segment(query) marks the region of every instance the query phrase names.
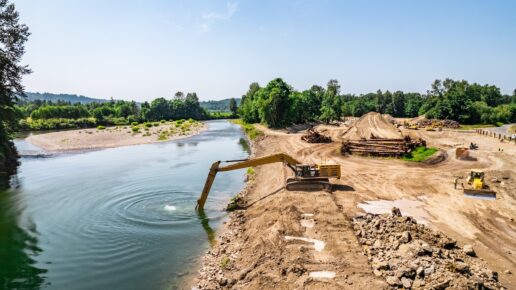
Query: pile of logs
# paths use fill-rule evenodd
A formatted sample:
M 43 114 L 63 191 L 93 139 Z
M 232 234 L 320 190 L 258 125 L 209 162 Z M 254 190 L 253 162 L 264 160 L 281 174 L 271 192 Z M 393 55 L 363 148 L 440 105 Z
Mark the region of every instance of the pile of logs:
M 460 127 L 460 125 L 457 121 L 445 119 L 446 120 L 430 119 L 425 119 L 423 120 L 419 120 L 417 123 L 418 127 L 422 128 L 427 127 L 436 127 L 449 128 L 456 129 Z
M 408 135 L 402 139 L 365 139 L 353 141 L 354 140 L 348 140 L 343 142 L 341 148 L 341 154 L 353 154 L 369 156 L 394 157 L 400 157 L 410 152 L 417 147 L 426 146 L 426 142 L 421 139 L 411 139 Z
M 331 143 L 332 141 L 331 137 L 327 136 L 324 135 L 320 133 L 313 128 L 310 128 L 305 135 L 302 136 L 301 139 L 309 143 Z

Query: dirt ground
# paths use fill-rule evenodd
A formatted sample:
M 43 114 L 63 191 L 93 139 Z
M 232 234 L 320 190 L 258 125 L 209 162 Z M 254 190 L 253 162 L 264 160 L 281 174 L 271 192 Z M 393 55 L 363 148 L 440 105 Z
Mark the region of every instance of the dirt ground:
M 333 193 L 287 191 L 283 189 L 285 177 L 291 174 L 280 164 L 265 165 L 255 169 L 255 173 L 243 196 L 248 208 L 232 214 L 230 220 L 221 232 L 220 243 L 206 257 L 197 284 L 198 288 L 270 289 L 384 289 L 389 287 L 382 278 L 375 275 L 354 234 L 350 219 L 363 211 L 359 206 L 369 201 L 385 200 L 387 210 L 391 209 L 389 201 L 428 226 L 456 240 L 459 245 L 470 244 L 491 269 L 498 272 L 500 283 L 509 289 L 516 289 L 516 144 L 501 143 L 495 138 L 477 135 L 473 132 L 445 130 L 441 132 L 403 130 L 404 134 L 424 138 L 429 146 L 436 147 L 447 153 L 448 158 L 437 164 L 418 164 L 395 159 L 381 159 L 339 155 L 341 135 L 348 129 L 345 125 L 337 126 L 318 125 L 317 129 L 332 137 L 335 142 L 328 144 L 310 144 L 300 140 L 301 132 L 278 131 L 259 126 L 266 136 L 253 143 L 253 155 L 261 156 L 284 151 L 304 163 L 318 163 L 331 160 L 341 165 L 342 179 L 331 181 L 336 185 Z M 460 190 L 454 189 L 455 176 L 465 176 L 472 169 L 481 169 L 486 172 L 486 180 L 497 193 L 497 200 L 482 200 L 465 197 Z M 455 160 L 455 146 L 476 142 L 480 149 L 470 152 L 474 160 Z M 215 284 L 206 281 L 207 275 L 216 280 Z

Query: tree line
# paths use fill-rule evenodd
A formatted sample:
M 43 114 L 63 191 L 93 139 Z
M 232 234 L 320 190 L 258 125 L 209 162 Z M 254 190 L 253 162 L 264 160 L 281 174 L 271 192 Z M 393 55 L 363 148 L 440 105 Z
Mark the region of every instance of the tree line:
M 91 127 L 101 125 L 126 125 L 136 122 L 149 122 L 165 120 L 193 119 L 198 120 L 225 118 L 235 117 L 237 107 L 234 99 L 229 100 L 232 112 L 210 112 L 201 107 L 197 94 L 177 92 L 172 99 L 157 98 L 150 102 L 139 104 L 134 101 L 112 100 L 106 102 L 74 103 L 60 100 L 56 102 L 44 100 L 35 100 L 31 101 L 21 98 L 15 108 L 16 115 L 21 120 L 19 124 L 22 130 L 37 130 Z
M 427 118 L 455 120 L 464 124 L 490 124 L 516 122 L 516 90 L 510 95 L 503 95 L 498 87 L 491 85 L 483 85 L 450 79 L 440 80 L 435 80 L 426 94 L 398 91 L 393 92 L 377 90 L 377 92 L 360 95 L 348 94 L 341 94 L 341 86 L 337 80 L 330 80 L 325 87 L 314 85 L 309 90 L 297 91 L 279 77 L 269 82 L 264 88 L 257 83 L 253 83 L 249 86 L 249 90 L 243 95 L 238 111 L 242 119 L 248 123 L 260 122 L 276 128 L 283 127 L 291 124 L 315 121 L 332 122 L 340 119 L 345 116 L 352 116 L 359 117 L 368 112 L 377 112 L 391 115 L 395 117 L 416 117 L 424 114 Z

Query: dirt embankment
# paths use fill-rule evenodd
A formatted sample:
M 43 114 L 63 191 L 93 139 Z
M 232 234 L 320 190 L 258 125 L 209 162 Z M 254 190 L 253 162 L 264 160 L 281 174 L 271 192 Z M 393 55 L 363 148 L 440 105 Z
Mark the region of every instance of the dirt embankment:
M 279 163 L 256 168 L 252 181 L 242 196 L 245 209 L 234 212 L 222 231 L 217 245 L 205 256 L 196 285 L 202 289 L 366 289 L 382 289 L 399 286 L 387 284 L 399 282 L 374 273 L 373 260 L 363 248 L 354 228 L 353 218 L 362 211 L 357 205 L 376 200 L 408 204 L 407 208 L 400 207 L 401 211 L 419 213 L 424 217 L 425 229 L 439 231 L 447 238 L 455 240 L 458 250 L 469 244 L 475 249 L 477 257 L 464 256 L 452 250 L 449 254 L 468 263 L 470 272 L 481 273 L 473 265 L 482 265 L 488 274 L 496 271 L 499 282 L 510 290 L 516 287 L 515 269 L 516 239 L 516 224 L 514 220 L 516 209 L 516 146 L 471 133 L 451 132 L 402 131 L 414 138 L 422 137 L 428 144 L 448 152 L 448 156 L 453 156 L 454 146 L 476 142 L 480 149 L 472 152 L 478 161 L 462 161 L 449 157 L 442 162 L 432 165 L 412 163 L 393 159 L 376 159 L 340 155 L 338 138 L 346 131 L 346 127 L 318 126 L 337 142 L 326 144 L 309 144 L 299 139 L 303 132 L 289 133 L 261 128 L 265 133 L 264 137 L 254 143 L 253 153 L 258 157 L 278 152 L 285 152 L 307 164 L 331 160 L 340 164 L 343 172 L 341 180 L 333 180 L 335 189 L 332 193 L 287 191 L 283 189 L 285 177 L 291 174 Z M 486 173 L 488 182 L 497 192 L 497 199 L 493 201 L 467 198 L 452 186 L 455 176 L 467 174 L 472 169 L 483 169 Z M 454 269 L 465 265 L 459 263 L 453 267 L 444 269 Z M 438 281 L 430 280 L 422 289 Z M 401 283 L 404 276 L 397 277 Z M 452 274 L 464 275 L 459 271 Z
M 123 146 L 153 143 L 174 140 L 191 136 L 197 134 L 206 129 L 206 125 L 200 122 L 196 122 L 189 125 L 187 129 L 183 129 L 182 125 L 178 126 L 173 123 L 160 123 L 160 125 L 147 127 L 142 124 L 138 126 L 138 130 L 133 130 L 131 126 L 124 126 L 108 127 L 104 129 L 89 129 L 71 130 L 32 135 L 27 138 L 27 141 L 44 149 L 50 151 L 84 150 L 89 149 L 118 147 Z

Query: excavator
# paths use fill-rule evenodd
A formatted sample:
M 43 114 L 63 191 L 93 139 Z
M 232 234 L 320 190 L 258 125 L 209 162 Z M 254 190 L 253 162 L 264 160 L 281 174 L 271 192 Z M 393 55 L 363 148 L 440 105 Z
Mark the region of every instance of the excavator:
M 331 185 L 328 178 L 341 178 L 341 173 L 340 166 L 336 164 L 323 163 L 311 165 L 303 164 L 292 157 L 284 153 L 278 153 L 263 157 L 240 160 L 216 161 L 211 166 L 200 198 L 198 199 L 196 209 L 202 211 L 212 185 L 217 173 L 273 163 L 281 162 L 294 172 L 294 176 L 286 179 L 286 190 L 313 191 L 324 190 L 331 191 Z M 219 166 L 223 162 L 232 164 L 224 166 Z

